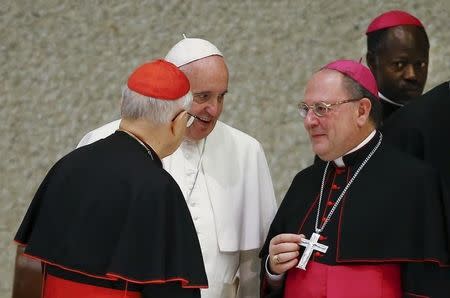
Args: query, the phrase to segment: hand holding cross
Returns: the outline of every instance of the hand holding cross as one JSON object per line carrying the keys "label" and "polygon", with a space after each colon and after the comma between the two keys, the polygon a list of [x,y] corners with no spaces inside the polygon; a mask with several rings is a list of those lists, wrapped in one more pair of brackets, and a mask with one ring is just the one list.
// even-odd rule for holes
{"label": "hand holding cross", "polygon": [[294,267],[298,263],[299,249],[299,244],[305,236],[297,234],[289,234],[280,234],[272,238],[270,242],[269,249],[269,253],[268,268],[271,274],[281,274]]}

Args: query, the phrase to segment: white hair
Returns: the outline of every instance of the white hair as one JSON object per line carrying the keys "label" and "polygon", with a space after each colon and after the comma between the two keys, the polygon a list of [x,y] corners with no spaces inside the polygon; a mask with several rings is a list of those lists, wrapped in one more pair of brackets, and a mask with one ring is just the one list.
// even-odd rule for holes
{"label": "white hair", "polygon": [[125,85],[122,92],[121,113],[121,118],[136,119],[143,118],[157,125],[168,123],[182,110],[189,110],[192,103],[192,94],[190,91],[185,95],[178,99],[174,100],[163,100],[142,95],[131,90]]}

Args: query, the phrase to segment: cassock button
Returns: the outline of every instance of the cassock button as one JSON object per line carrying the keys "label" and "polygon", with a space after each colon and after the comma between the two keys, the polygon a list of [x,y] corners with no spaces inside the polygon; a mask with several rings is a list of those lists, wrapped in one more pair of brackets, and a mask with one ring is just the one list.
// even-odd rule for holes
{"label": "cassock button", "polygon": [[327,201],[327,206],[333,206],[334,204],[335,203],[331,201]]}
{"label": "cassock button", "polygon": [[343,168],[336,168],[336,174],[339,175],[345,173],[345,167]]}
{"label": "cassock button", "polygon": [[314,255],[316,257],[322,257],[322,253],[318,252],[315,252]]}
{"label": "cassock button", "polygon": [[326,221],[326,217],[322,217],[321,221],[324,222]]}
{"label": "cassock button", "polygon": [[319,240],[319,241],[323,241],[327,239],[327,237],[322,235],[320,235]]}
{"label": "cassock button", "polygon": [[332,186],[332,190],[339,190],[340,188],[338,185],[334,184]]}

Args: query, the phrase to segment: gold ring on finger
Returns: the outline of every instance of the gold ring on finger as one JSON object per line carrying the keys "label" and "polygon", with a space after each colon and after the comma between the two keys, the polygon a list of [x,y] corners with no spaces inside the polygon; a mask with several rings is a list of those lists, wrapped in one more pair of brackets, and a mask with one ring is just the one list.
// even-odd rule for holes
{"label": "gold ring on finger", "polygon": [[280,262],[278,254],[277,256],[276,254],[273,258],[275,262],[275,263],[279,264]]}

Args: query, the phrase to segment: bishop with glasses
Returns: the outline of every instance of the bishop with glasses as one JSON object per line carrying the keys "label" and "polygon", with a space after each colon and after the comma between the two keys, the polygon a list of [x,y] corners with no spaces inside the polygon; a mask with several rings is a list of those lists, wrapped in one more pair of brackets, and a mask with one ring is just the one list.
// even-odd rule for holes
{"label": "bishop with glasses", "polygon": [[[431,290],[418,286],[426,278],[426,271],[420,278],[413,280],[409,279],[407,263],[426,263],[432,266],[447,266],[449,259],[448,238],[443,210],[443,194],[437,173],[424,163],[400,152],[386,144],[377,128],[381,120],[381,109],[376,82],[370,70],[361,64],[350,60],[338,60],[327,65],[313,75],[306,87],[304,98],[299,105],[299,111],[311,142],[313,151],[319,158],[313,165],[303,170],[296,175],[276,215],[261,253],[261,297],[323,297],[334,298],[347,297],[383,298],[406,297],[428,297]],[[433,297],[448,297],[448,293],[443,292]]]}

